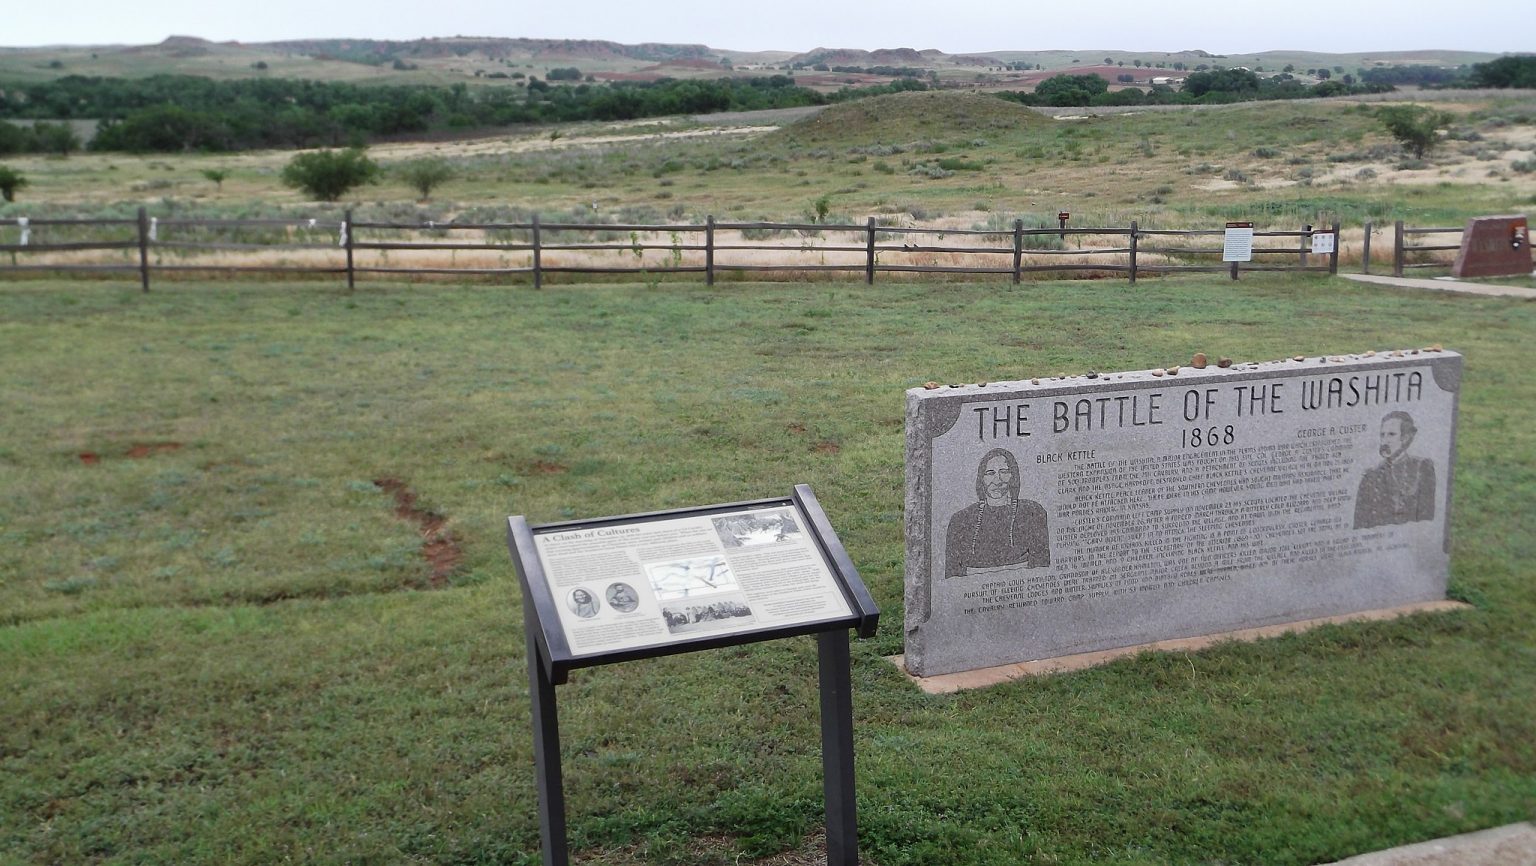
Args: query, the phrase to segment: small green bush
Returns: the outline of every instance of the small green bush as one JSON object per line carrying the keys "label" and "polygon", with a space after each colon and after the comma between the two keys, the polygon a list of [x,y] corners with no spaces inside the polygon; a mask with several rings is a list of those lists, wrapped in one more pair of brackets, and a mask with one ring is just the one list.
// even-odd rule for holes
{"label": "small green bush", "polygon": [[297,154],[283,169],[280,176],[285,185],[300,189],[322,201],[335,201],[355,187],[376,182],[380,173],[378,165],[366,156],[362,148],[350,148],[342,151],[323,150]]}
{"label": "small green bush", "polygon": [[1422,160],[1437,142],[1437,130],[1450,124],[1454,118],[1448,113],[1437,111],[1419,105],[1384,106],[1377,111],[1377,116],[1394,138],[1418,160]]}
{"label": "small green bush", "polygon": [[7,202],[14,202],[16,192],[30,184],[27,178],[17,171],[7,166],[0,165],[0,198]]}
{"label": "small green bush", "polygon": [[405,183],[417,192],[419,201],[425,201],[429,199],[433,189],[453,178],[454,171],[451,165],[441,158],[430,158],[410,161],[397,166],[396,172]]}
{"label": "small green bush", "polygon": [[983,165],[979,163],[961,158],[946,157],[938,159],[937,164],[940,168],[950,172],[959,171],[979,171],[983,169]]}

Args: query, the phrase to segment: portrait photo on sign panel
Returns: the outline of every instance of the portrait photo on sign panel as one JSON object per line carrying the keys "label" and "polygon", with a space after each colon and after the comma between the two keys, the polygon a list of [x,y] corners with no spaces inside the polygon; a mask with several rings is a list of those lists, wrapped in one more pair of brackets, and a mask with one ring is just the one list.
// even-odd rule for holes
{"label": "portrait photo on sign panel", "polygon": [[957,511],[947,523],[944,574],[947,579],[1017,567],[1032,568],[1048,566],[1050,562],[1047,512],[1038,502],[1021,497],[1021,478],[1017,460],[1008,449],[998,448],[984,454],[977,465],[974,486],[977,501]]}
{"label": "portrait photo on sign panel", "polygon": [[626,613],[634,611],[639,606],[639,598],[635,590],[628,584],[621,581],[608,585],[605,595],[609,607],[617,611]]}
{"label": "portrait photo on sign panel", "polygon": [[1436,473],[1432,459],[1407,454],[1418,430],[1408,412],[1394,411],[1383,417],[1378,433],[1378,453],[1382,459],[1365,473],[1360,482],[1355,504],[1354,529],[1402,524],[1435,519]]}
{"label": "portrait photo on sign panel", "polygon": [[582,618],[590,618],[596,616],[600,605],[595,595],[590,591],[584,588],[576,588],[567,596],[567,603],[572,612]]}

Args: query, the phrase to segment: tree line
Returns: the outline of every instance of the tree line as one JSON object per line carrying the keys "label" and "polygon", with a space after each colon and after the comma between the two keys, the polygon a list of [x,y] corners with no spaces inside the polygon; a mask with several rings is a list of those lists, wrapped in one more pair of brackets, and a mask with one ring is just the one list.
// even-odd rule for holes
{"label": "tree line", "polygon": [[[374,140],[444,130],[586,120],[606,121],[661,116],[808,106],[927,86],[913,79],[825,94],[798,85],[788,76],[557,85],[531,77],[526,87],[363,85],[291,79],[215,80],[193,76],[163,75],[138,79],[68,76],[49,82],[17,86],[0,84],[0,118],[98,119],[98,132],[90,144],[92,150],[142,152],[212,151],[354,145]],[[0,120],[0,153],[40,151],[38,136]]]}
{"label": "tree line", "polygon": [[[653,82],[559,83],[531,78],[520,87],[370,85],[291,79],[216,80],[186,75],[162,75],[136,79],[74,76],[20,85],[0,82],[0,153],[65,152],[80,148],[80,139],[64,120],[91,119],[99,123],[92,150],[140,152],[221,151],[350,146],[377,140],[441,131],[540,123],[625,120],[650,117],[820,105],[904,90],[926,90],[929,84],[916,78],[900,78],[890,84],[850,88],[827,94],[803,87],[786,75],[705,80],[661,79]],[[1190,71],[1177,87],[1165,84],[1115,90],[1102,76],[1062,74],[1045,80],[1034,91],[998,94],[1025,105],[1074,106],[1200,103],[1302,98],[1385,91],[1407,81],[1467,87],[1536,87],[1536,55],[1511,55],[1458,71],[1426,67],[1371,70],[1307,85],[1287,72],[1265,77],[1244,68]],[[6,118],[34,120],[30,126],[4,122]]]}
{"label": "tree line", "polygon": [[1509,55],[1484,63],[1452,68],[1418,65],[1361,69],[1358,74],[1343,74],[1335,78],[1329,70],[1310,70],[1323,81],[1307,85],[1291,74],[1291,66],[1281,73],[1266,77],[1252,70],[1235,68],[1199,70],[1188,73],[1177,87],[1167,84],[1155,84],[1146,89],[1130,86],[1114,92],[1103,76],[1063,74],[1044,80],[1031,92],[1009,92],[1003,97],[1028,105],[1055,106],[1088,106],[1202,103],[1308,98],[1393,91],[1400,84],[1454,88],[1536,88],[1536,55]]}
{"label": "tree line", "polygon": [[1146,89],[1130,86],[1111,92],[1109,81],[1096,74],[1077,75],[1061,74],[1042,81],[1033,92],[1006,92],[1000,96],[1027,105],[1064,107],[1071,106],[1095,106],[1226,103],[1245,101],[1312,98],[1359,93],[1387,92],[1394,89],[1391,85],[1327,80],[1308,86],[1285,73],[1265,78],[1249,70],[1223,69],[1189,73],[1177,87],[1167,84],[1155,84]]}

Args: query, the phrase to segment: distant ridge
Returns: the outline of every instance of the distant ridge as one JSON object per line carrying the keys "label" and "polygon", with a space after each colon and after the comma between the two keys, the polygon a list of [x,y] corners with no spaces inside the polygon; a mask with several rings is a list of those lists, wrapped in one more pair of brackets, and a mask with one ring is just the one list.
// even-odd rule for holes
{"label": "distant ridge", "polygon": [[850,66],[855,65],[868,66],[872,65],[901,66],[921,65],[936,60],[943,60],[952,64],[985,66],[996,62],[986,57],[963,55],[950,55],[936,49],[917,50],[909,48],[894,48],[870,50],[841,48],[837,49],[819,47],[794,56],[785,61],[791,65],[803,65],[808,66],[817,64]]}
{"label": "distant ridge", "polygon": [[447,37],[414,40],[314,39],[258,43],[262,47],[297,54],[374,63],[403,58],[443,58],[476,54],[494,60],[513,58],[532,58],[536,60],[627,59],[654,62],[682,60],[718,60],[719,55],[707,46],[696,44],[645,43],[631,45],[602,40],[505,38],[497,37]]}
{"label": "distant ridge", "polygon": [[1215,67],[1247,67],[1263,75],[1289,71],[1315,76],[1323,68],[1340,75],[1385,67],[1419,65],[1453,68],[1493,60],[1498,53],[1426,49],[1341,53],[1288,50],[1226,54],[1197,49],[1174,52],[1111,50],[1007,50],[951,54],[935,48],[888,47],[871,50],[822,46],[809,51],[742,51],[689,43],[622,43],[607,40],[461,36],[399,40],[320,38],[259,42],[215,41],[180,33],[155,44],[0,47],[0,81],[9,86],[73,76],[131,78],[169,74],[225,79],[260,77],[395,84],[439,85],[471,81],[514,88],[571,68],[596,81],[653,81],[663,78],[716,78],[788,74],[803,86],[824,90],[889,82],[895,75],[920,74],[944,88],[1021,89],[1037,83],[1040,73],[1095,72],[1122,83],[1143,81],[1149,69],[1181,71]]}

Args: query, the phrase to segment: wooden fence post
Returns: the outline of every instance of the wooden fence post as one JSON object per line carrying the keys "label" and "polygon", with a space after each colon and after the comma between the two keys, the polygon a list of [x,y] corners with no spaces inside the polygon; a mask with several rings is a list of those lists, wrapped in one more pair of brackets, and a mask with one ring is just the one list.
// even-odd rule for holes
{"label": "wooden fence post", "polygon": [[1362,253],[1362,274],[1370,274],[1371,258],[1371,238],[1373,230],[1373,221],[1366,221],[1364,224],[1364,235]]}
{"label": "wooden fence post", "polygon": [[1332,251],[1329,255],[1329,271],[1330,275],[1337,275],[1338,271],[1338,263],[1340,243],[1340,223],[1336,221],[1331,226],[1333,237]]}
{"label": "wooden fence post", "polygon": [[1138,231],[1138,222],[1134,220],[1130,223],[1129,242],[1129,284],[1135,285],[1137,278]]}
{"label": "wooden fence post", "polygon": [[866,280],[867,285],[873,285],[875,276],[876,260],[875,242],[876,238],[875,225],[875,217],[869,216],[867,223],[867,247]]}
{"label": "wooden fence post", "polygon": [[1405,254],[1404,245],[1404,222],[1398,219],[1395,223],[1395,230],[1393,264],[1393,275],[1398,278],[1403,276]]}
{"label": "wooden fence post", "polygon": [[1235,281],[1239,279],[1239,263],[1235,261],[1230,263],[1230,278]]}
{"label": "wooden fence post", "polygon": [[355,274],[353,245],[354,239],[353,212],[350,208],[345,211],[343,229],[342,227],[345,251],[347,287],[350,292],[355,289]]}
{"label": "wooden fence post", "polygon": [[706,218],[705,250],[706,286],[713,286],[715,278],[714,265],[714,246],[715,218],[711,214]]}
{"label": "wooden fence post", "polygon": [[1407,258],[1407,250],[1402,249],[1402,220],[1398,220],[1392,237],[1392,276],[1402,276],[1402,259]]}
{"label": "wooden fence post", "polygon": [[1022,219],[1016,219],[1014,223],[1013,240],[1012,281],[1016,286],[1021,280],[1021,272],[1023,241]]}
{"label": "wooden fence post", "polygon": [[146,294],[150,289],[150,278],[148,254],[149,239],[148,234],[148,220],[146,207],[140,206],[137,213],[138,231],[138,242],[140,262],[140,270],[142,290]]}
{"label": "wooden fence post", "polygon": [[1300,246],[1299,259],[1299,264],[1301,268],[1307,268],[1309,261],[1309,250],[1310,240],[1313,233],[1312,225],[1308,225],[1303,228],[1304,234]]}
{"label": "wooden fence post", "polygon": [[532,248],[534,288],[542,289],[541,233],[539,215],[535,212],[532,216],[531,228],[532,234]]}

